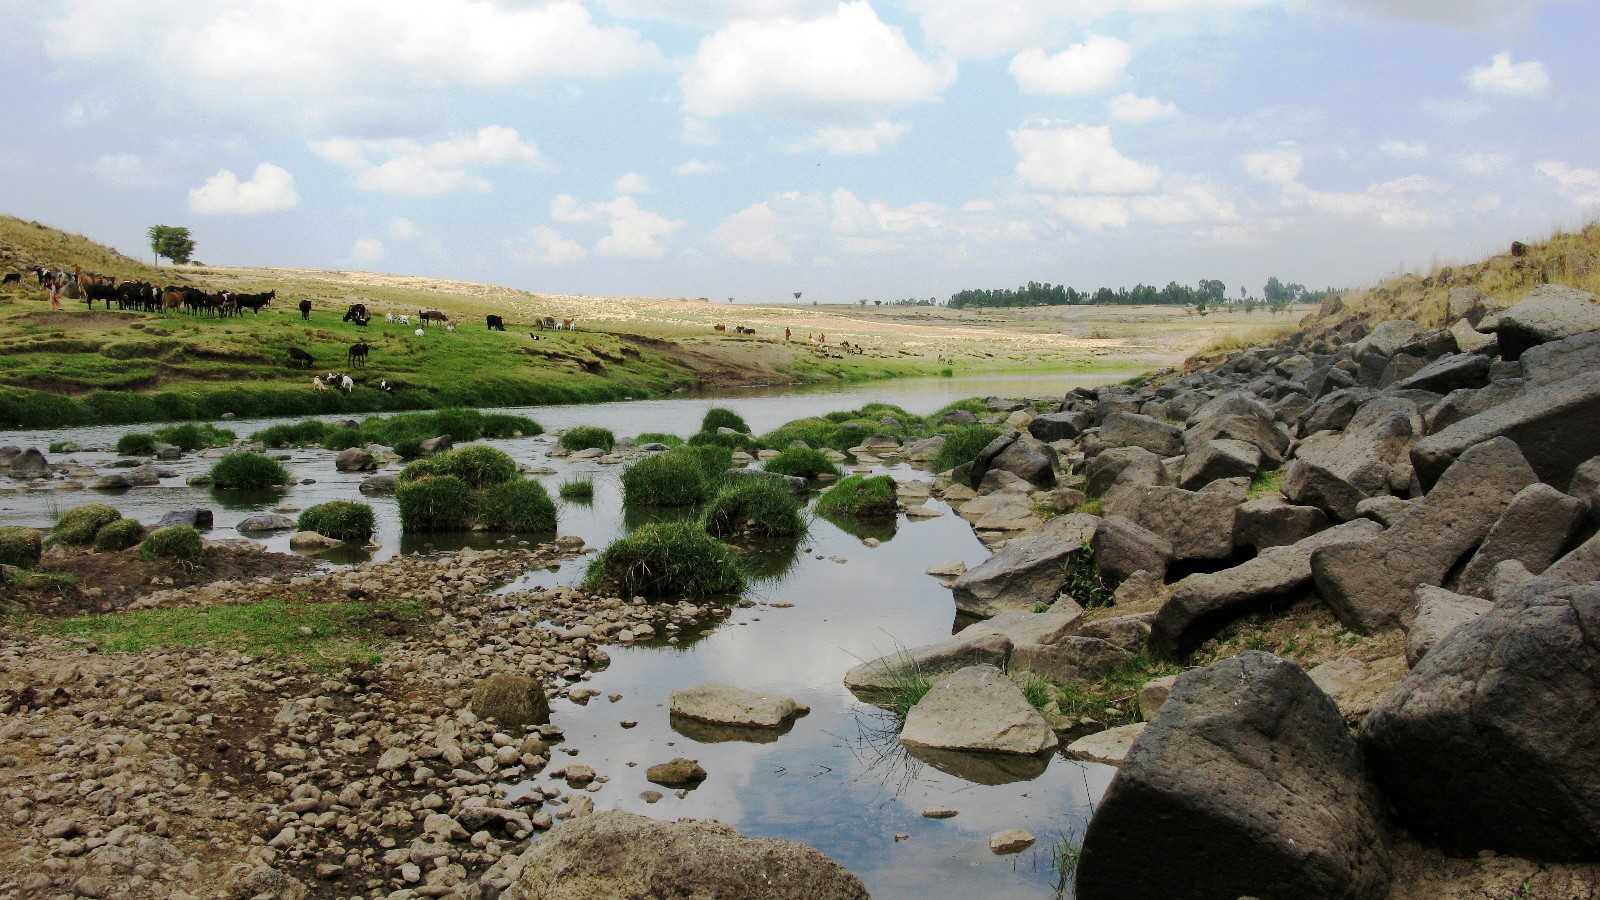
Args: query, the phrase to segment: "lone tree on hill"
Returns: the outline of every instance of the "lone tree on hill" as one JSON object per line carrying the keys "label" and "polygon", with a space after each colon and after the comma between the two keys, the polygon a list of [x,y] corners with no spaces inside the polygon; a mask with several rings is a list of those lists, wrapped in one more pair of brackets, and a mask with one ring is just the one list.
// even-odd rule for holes
{"label": "lone tree on hill", "polygon": [[195,248],[195,243],[186,227],[161,225],[150,226],[147,233],[151,242],[150,246],[156,256],[158,265],[160,257],[166,257],[175,264],[184,264],[190,261]]}

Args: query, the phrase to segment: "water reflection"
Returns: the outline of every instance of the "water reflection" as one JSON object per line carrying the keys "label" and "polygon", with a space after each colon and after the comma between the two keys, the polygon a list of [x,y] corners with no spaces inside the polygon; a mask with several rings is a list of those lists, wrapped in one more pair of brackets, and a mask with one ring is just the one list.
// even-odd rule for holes
{"label": "water reflection", "polygon": [[794,537],[759,540],[738,546],[741,564],[752,580],[758,582],[779,582],[793,570],[800,558],[800,550],[804,535]]}
{"label": "water reflection", "polygon": [[213,488],[208,492],[212,502],[224,509],[258,511],[265,507],[277,506],[286,495],[285,489],[276,489],[228,490]]}
{"label": "water reflection", "polygon": [[792,731],[796,720],[792,718],[785,720],[780,726],[771,728],[761,727],[722,725],[710,723],[672,713],[668,720],[673,732],[703,744],[734,742],[761,744],[771,744]]}
{"label": "water reflection", "polygon": [[862,540],[870,538],[883,542],[891,541],[895,537],[898,527],[898,519],[893,517],[883,518],[864,518],[848,516],[819,516],[840,530]]}

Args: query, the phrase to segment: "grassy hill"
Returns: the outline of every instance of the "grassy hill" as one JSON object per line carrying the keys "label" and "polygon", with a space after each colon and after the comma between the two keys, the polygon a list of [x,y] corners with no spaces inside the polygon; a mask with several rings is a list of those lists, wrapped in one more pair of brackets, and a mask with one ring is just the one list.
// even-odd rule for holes
{"label": "grassy hill", "polygon": [[39,265],[71,271],[75,265],[87,273],[111,275],[120,280],[143,280],[155,283],[191,283],[183,268],[158,268],[128,257],[81,235],[70,234],[33,221],[27,221],[8,215],[0,215],[0,273],[21,272],[31,281],[33,266]]}

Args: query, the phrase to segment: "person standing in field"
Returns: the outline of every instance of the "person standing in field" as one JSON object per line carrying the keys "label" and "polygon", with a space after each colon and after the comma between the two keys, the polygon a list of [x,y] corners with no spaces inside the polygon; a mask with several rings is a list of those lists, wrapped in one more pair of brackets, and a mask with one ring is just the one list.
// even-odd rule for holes
{"label": "person standing in field", "polygon": [[52,278],[50,282],[49,293],[52,311],[61,311],[63,307],[61,302],[62,280],[59,276]]}
{"label": "person standing in field", "polygon": [[789,342],[791,338],[791,330],[786,327],[784,333],[786,342]]}

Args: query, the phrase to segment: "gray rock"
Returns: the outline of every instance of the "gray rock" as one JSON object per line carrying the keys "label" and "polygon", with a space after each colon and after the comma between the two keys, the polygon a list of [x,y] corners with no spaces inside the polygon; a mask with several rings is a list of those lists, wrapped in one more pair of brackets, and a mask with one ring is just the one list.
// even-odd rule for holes
{"label": "gray rock", "polygon": [[1085,466],[1086,479],[1085,490],[1089,496],[1104,497],[1121,485],[1154,485],[1168,483],[1168,475],[1159,456],[1140,447],[1110,448],[1093,457]]}
{"label": "gray rock", "polygon": [[[988,468],[1003,470],[1019,476],[1036,487],[1043,488],[1053,487],[1056,483],[1054,450],[1047,445],[1027,435],[1021,435],[990,460]],[[982,481],[974,468],[974,481]]]}
{"label": "gray rock", "polygon": [[1329,527],[1329,521],[1323,510],[1310,506],[1297,506],[1289,503],[1278,493],[1253,500],[1249,500],[1239,506],[1235,521],[1234,543],[1236,547],[1253,547],[1260,551],[1296,543]]}
{"label": "gray rock", "polygon": [[1030,705],[1020,688],[999,669],[992,666],[974,666],[959,670],[936,683],[907,714],[899,739],[905,746],[945,750],[1033,755],[1054,749],[1059,742],[1039,711]]}
{"label": "gray rock", "polygon": [[1429,407],[1424,418],[1428,433],[1433,433],[1499,405],[1522,396],[1526,391],[1525,382],[1519,378],[1496,380],[1481,389],[1463,389],[1450,392],[1443,400]]}
{"label": "gray rock", "polygon": [[[1076,634],[1050,644],[1038,644],[1014,647],[1009,663],[1010,671],[1034,673],[1059,682],[1096,681],[1133,659],[1142,648],[1087,634]],[[1148,626],[1141,617],[1128,623],[1139,627],[1141,634],[1148,634]]]}
{"label": "gray rock", "polygon": [[1398,656],[1369,659],[1346,657],[1329,660],[1315,667],[1307,673],[1322,691],[1334,702],[1348,723],[1357,724],[1391,692],[1407,674],[1408,668],[1405,658]]}
{"label": "gray rock", "polygon": [[943,435],[935,435],[930,437],[911,442],[904,449],[904,455],[907,460],[913,462],[930,462],[936,458],[947,442],[947,437]]}
{"label": "gray rock", "polygon": [[289,543],[291,549],[305,551],[320,551],[338,548],[344,546],[344,542],[313,531],[299,531],[291,535]]}
{"label": "gray rock", "polygon": [[690,897],[717,898],[761,897],[765,900],[868,900],[868,892],[856,877],[819,851],[801,844],[772,838],[750,838],[719,822],[682,819],[668,824],[625,812],[609,811],[572,819],[557,826],[513,860],[506,870],[511,882],[499,895],[500,900],[592,900],[598,898]]}
{"label": "gray rock", "polygon": [[1035,438],[1046,443],[1075,438],[1094,423],[1092,415],[1082,411],[1064,411],[1036,416],[1029,425],[1029,433]]}
{"label": "gray rock", "polygon": [[[904,650],[856,665],[845,673],[844,683],[848,689],[862,695],[870,701],[874,695],[892,691],[911,674],[932,676],[975,665],[989,665],[1005,667],[1013,646],[1010,636],[999,630],[974,630],[987,623],[978,623],[942,642]],[[1003,613],[995,618],[1011,615],[1034,615],[1030,612]]]}
{"label": "gray rock", "polygon": [[1392,527],[1417,508],[1412,502],[1392,495],[1384,495],[1365,499],[1357,504],[1356,510],[1358,517],[1378,522],[1386,527]]}
{"label": "gray rock", "polygon": [[351,447],[340,452],[335,460],[336,470],[342,472],[368,472],[377,470],[377,463],[373,455],[361,448]]}
{"label": "gray rock", "polygon": [[1600,370],[1600,332],[1587,332],[1535,346],[1527,350],[1521,358],[1523,377],[1530,386],[1552,384],[1595,371]]}
{"label": "gray rock", "polygon": [[1180,471],[1179,486],[1188,490],[1197,490],[1218,479],[1237,477],[1252,478],[1262,469],[1262,453],[1255,445],[1237,440],[1209,440],[1189,448]]}
{"label": "gray rock", "polygon": [[[1549,578],[1575,583],[1584,583],[1600,581],[1600,534],[1597,534],[1575,548],[1544,570],[1542,575]],[[1497,583],[1501,580],[1501,566],[1496,566],[1495,579]],[[1521,571],[1532,573],[1517,560]]]}
{"label": "gray rock", "polygon": [[1145,571],[1163,577],[1173,556],[1172,544],[1167,539],[1122,516],[1112,514],[1102,520],[1091,542],[1096,568],[1103,582],[1113,588],[1137,571]]}
{"label": "gray rock", "polygon": [[1534,576],[1544,572],[1564,551],[1589,511],[1586,502],[1559,492],[1544,483],[1534,483],[1519,492],[1492,527],[1476,552],[1456,581],[1456,590],[1477,597],[1488,597],[1495,566],[1508,559],[1518,559]]}
{"label": "gray rock", "polygon": [[669,787],[692,786],[697,785],[708,777],[708,773],[697,761],[679,757],[667,762],[650,766],[646,773],[647,781]]}
{"label": "gray rock", "polygon": [[1481,290],[1471,287],[1457,287],[1450,290],[1448,296],[1449,319],[1465,319],[1475,326],[1488,311],[1488,298]]}
{"label": "gray rock", "polygon": [[22,479],[41,478],[49,475],[49,463],[44,454],[36,448],[28,448],[21,451],[10,460],[10,475],[14,478]]}
{"label": "gray rock", "polygon": [[1271,423],[1275,418],[1271,409],[1257,397],[1243,391],[1229,391],[1205,403],[1186,418],[1186,427],[1194,428],[1211,419],[1229,417],[1243,417]]}
{"label": "gray rock", "polygon": [[1358,361],[1370,356],[1391,357],[1402,347],[1419,338],[1426,330],[1416,322],[1409,320],[1390,320],[1375,326],[1369,334],[1355,345],[1352,350],[1353,357]]}
{"label": "gray rock", "polygon": [[1238,566],[1218,572],[1190,575],[1176,584],[1169,600],[1159,609],[1152,623],[1151,644],[1159,651],[1170,656],[1185,654],[1235,618],[1277,601],[1293,598],[1306,589],[1312,578],[1312,556],[1318,549],[1370,541],[1382,532],[1382,526],[1360,519],[1317,533],[1291,546],[1273,548]]}
{"label": "gray rock", "polygon": [[1462,318],[1457,320],[1450,327],[1450,333],[1454,337],[1461,352],[1466,353],[1490,353],[1497,348],[1497,342],[1493,335],[1486,335],[1476,330],[1470,319]]}
{"label": "gray rock", "polygon": [[213,515],[211,510],[203,508],[191,508],[169,511],[153,526],[158,529],[173,526],[185,526],[203,530],[213,528]]}
{"label": "gray rock", "polygon": [[1489,378],[1490,361],[1487,356],[1475,354],[1448,354],[1438,358],[1408,377],[1395,381],[1395,387],[1402,389],[1417,389],[1443,394],[1459,389],[1474,389],[1486,386]]}
{"label": "gray rock", "polygon": [[1400,411],[1390,411],[1365,422],[1363,408],[1343,434],[1320,432],[1305,439],[1298,448],[1296,457],[1286,468],[1282,492],[1293,503],[1320,507],[1336,520],[1347,521],[1356,517],[1356,506],[1362,499],[1387,493],[1408,484],[1410,473],[1408,454],[1416,432],[1411,417]]}
{"label": "gray rock", "polygon": [[395,491],[397,484],[397,475],[393,474],[371,475],[362,480],[359,487],[361,493],[374,495],[391,494]]}
{"label": "gray rock", "polygon": [[1291,442],[1288,431],[1273,421],[1250,416],[1222,415],[1207,419],[1184,432],[1184,453],[1192,455],[1207,442],[1215,440],[1235,440],[1250,444],[1259,451],[1264,468],[1276,468],[1281,464]]}
{"label": "gray rock", "polygon": [[127,475],[118,473],[99,476],[89,483],[88,487],[93,490],[106,491],[121,491],[133,488],[133,482]]}
{"label": "gray rock", "polygon": [[1238,657],[1185,673],[1120,767],[1087,829],[1077,870],[1076,895],[1080,900],[1125,900],[1129,898],[1304,898],[1308,900],[1383,900],[1389,888],[1385,805],[1337,708],[1295,663],[1249,650]]}
{"label": "gray rock", "polygon": [[1600,298],[1583,291],[1559,285],[1540,285],[1532,290],[1519,302],[1499,315],[1495,330],[1502,356],[1506,359],[1515,360],[1530,347],[1588,332],[1600,331]]}
{"label": "gray rock", "polygon": [[1418,440],[1410,453],[1416,476],[1424,488],[1430,487],[1456,459],[1470,447],[1501,435],[1515,442],[1541,480],[1559,490],[1565,490],[1577,466],[1596,455],[1592,436],[1600,433],[1600,371],[1544,386]]}
{"label": "gray rock", "polygon": [[1066,567],[1082,557],[1100,522],[1098,517],[1080,514],[1056,517],[1035,530],[1011,539],[995,555],[958,577],[952,588],[957,609],[967,614],[985,617],[1012,610],[1030,610],[1037,604],[1051,604],[1067,580]]}
{"label": "gray rock", "polygon": [[1225,559],[1232,554],[1235,516],[1242,499],[1222,492],[1194,491],[1162,486],[1129,486],[1117,490],[1104,500],[1107,514],[1121,515],[1170,541],[1174,560]]}
{"label": "gray rock", "polygon": [[154,457],[159,460],[169,461],[179,459],[183,454],[182,449],[174,445],[161,443],[157,443],[154,447]]}
{"label": "gray rock", "polygon": [[1421,837],[1454,850],[1474,853],[1486,849],[1537,859],[1587,861],[1600,856],[1600,717],[1594,714],[1600,682],[1600,585],[1571,585],[1537,577],[1513,589],[1484,615],[1454,629],[1427,654],[1396,691],[1364,721],[1359,737],[1376,777],[1402,820]]}
{"label": "gray rock", "polygon": [[757,469],[735,467],[725,471],[724,475],[730,480],[751,479],[757,479],[771,481],[782,485],[798,493],[802,493],[808,490],[808,484],[805,478]]}
{"label": "gray rock", "polygon": [[160,484],[163,472],[150,465],[141,465],[127,472],[126,477],[133,486],[156,486]]}
{"label": "gray rock", "polygon": [[1413,667],[1458,626],[1474,620],[1488,611],[1493,605],[1491,601],[1473,596],[1466,596],[1428,585],[1421,585],[1416,589],[1417,615],[1407,633],[1406,660]]}
{"label": "gray rock", "polygon": [[441,435],[421,441],[419,448],[419,455],[425,457],[453,448],[453,439],[448,435]]}
{"label": "gray rock", "polygon": [[1403,623],[1414,610],[1416,585],[1439,585],[1460,559],[1477,547],[1519,491],[1538,480],[1511,440],[1498,438],[1471,448],[1449,469],[1415,511],[1369,542],[1321,548],[1312,555],[1312,569],[1318,593],[1346,626],[1365,633]]}
{"label": "gray rock", "polygon": [[1183,452],[1183,431],[1178,427],[1147,416],[1132,413],[1118,412],[1108,415],[1101,426],[1100,440],[1115,446],[1139,446],[1161,457],[1171,457]]}
{"label": "gray rock", "polygon": [[288,516],[272,513],[262,513],[247,517],[236,526],[237,530],[242,533],[250,533],[291,529],[296,527],[296,521]]}
{"label": "gray rock", "polygon": [[1179,677],[1178,675],[1170,675],[1148,681],[1140,688],[1137,698],[1141,717],[1147,722],[1153,720],[1167,700]]}
{"label": "gray rock", "polygon": [[1339,431],[1345,429],[1360,407],[1377,395],[1376,391],[1363,387],[1351,387],[1332,392],[1317,400],[1299,419],[1299,430],[1301,435],[1310,435],[1320,431]]}
{"label": "gray rock", "polygon": [[692,687],[675,690],[671,692],[670,709],[673,714],[715,724],[753,727],[776,728],[791,718],[809,712],[809,707],[791,698],[716,684],[703,684]]}
{"label": "gray rock", "polygon": [[938,420],[938,424],[959,426],[976,424],[978,420],[976,416],[970,411],[958,409],[947,413]]}
{"label": "gray rock", "polygon": [[1108,765],[1120,765],[1147,728],[1148,722],[1135,722],[1085,736],[1074,741],[1065,748],[1068,755]]}

